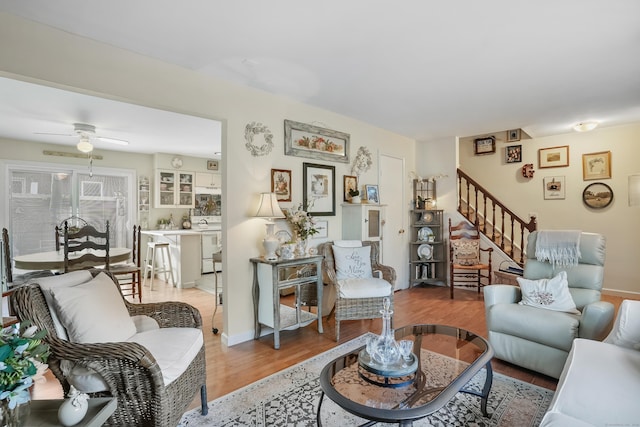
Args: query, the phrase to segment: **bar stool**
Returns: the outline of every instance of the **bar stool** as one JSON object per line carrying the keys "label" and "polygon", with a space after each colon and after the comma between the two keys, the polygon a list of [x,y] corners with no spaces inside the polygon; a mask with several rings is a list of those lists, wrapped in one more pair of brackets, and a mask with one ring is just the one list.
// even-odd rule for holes
{"label": "bar stool", "polygon": [[[154,275],[157,274],[164,273],[166,282],[168,282],[168,272],[171,276],[171,282],[175,287],[175,279],[169,251],[169,243],[163,242],[147,242],[147,254],[145,260],[145,264],[143,286],[146,286],[146,282],[148,273],[151,272],[150,290],[153,290],[153,285]],[[156,255],[159,251],[162,259],[162,266],[156,267]],[[168,270],[167,267],[167,261],[168,263]]]}

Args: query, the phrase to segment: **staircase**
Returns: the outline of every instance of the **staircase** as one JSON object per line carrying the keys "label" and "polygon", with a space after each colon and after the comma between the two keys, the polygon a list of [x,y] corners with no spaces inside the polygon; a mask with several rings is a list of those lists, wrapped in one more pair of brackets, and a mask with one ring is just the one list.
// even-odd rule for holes
{"label": "staircase", "polygon": [[473,223],[478,220],[480,231],[517,264],[524,267],[525,255],[523,251],[525,247],[526,237],[537,228],[536,217],[531,217],[527,223],[508,208],[488,191],[461,170],[457,168],[458,198],[458,205],[457,210],[468,220]]}

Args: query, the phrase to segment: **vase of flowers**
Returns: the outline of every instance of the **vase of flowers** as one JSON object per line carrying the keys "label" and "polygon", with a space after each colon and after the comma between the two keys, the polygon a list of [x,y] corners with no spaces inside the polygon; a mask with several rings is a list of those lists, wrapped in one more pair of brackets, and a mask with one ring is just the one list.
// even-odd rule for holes
{"label": "vase of flowers", "polygon": [[306,255],[307,249],[307,242],[308,238],[318,233],[318,231],[315,227],[315,219],[304,210],[302,204],[300,204],[294,209],[287,210],[285,214],[287,220],[296,234],[297,236],[296,253],[298,256],[302,256]]}
{"label": "vase of flowers", "polygon": [[41,341],[47,333],[43,330],[39,331],[36,326],[32,326],[28,320],[19,325],[15,324],[3,329],[0,333],[0,425],[10,427],[23,426],[30,411],[29,403],[30,399],[29,389],[33,384],[34,378],[42,374],[47,367],[45,363],[49,354],[49,346]]}

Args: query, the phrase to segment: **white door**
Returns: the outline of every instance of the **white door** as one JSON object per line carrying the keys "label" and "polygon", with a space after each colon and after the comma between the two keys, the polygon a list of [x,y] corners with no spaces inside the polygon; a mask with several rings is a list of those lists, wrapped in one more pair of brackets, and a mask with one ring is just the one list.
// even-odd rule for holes
{"label": "white door", "polygon": [[408,243],[406,239],[407,203],[405,203],[405,159],[388,155],[380,154],[379,162],[380,166],[379,186],[380,190],[380,203],[386,205],[384,213],[384,223],[382,235],[383,240],[382,249],[382,263],[394,267],[397,275],[396,289],[404,289],[408,287]]}

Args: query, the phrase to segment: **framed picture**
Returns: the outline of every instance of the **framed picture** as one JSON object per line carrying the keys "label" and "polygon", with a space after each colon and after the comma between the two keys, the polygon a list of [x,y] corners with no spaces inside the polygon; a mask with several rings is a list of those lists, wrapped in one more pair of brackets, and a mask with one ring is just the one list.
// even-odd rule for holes
{"label": "framed picture", "polygon": [[307,211],[314,216],[335,216],[336,209],[335,206],[335,167],[319,164],[305,163],[303,165],[303,205]]}
{"label": "framed picture", "polygon": [[352,176],[344,175],[343,178],[343,200],[346,201],[350,201],[352,197],[352,196],[349,195],[349,191],[352,189],[358,190],[358,179],[356,176]]}
{"label": "framed picture", "polygon": [[521,129],[514,129],[512,130],[508,130],[507,133],[507,142],[516,142],[521,140]]}
{"label": "framed picture", "polygon": [[315,227],[318,231],[319,232],[315,234],[310,238],[315,239],[328,238],[328,221],[326,220],[316,220],[315,223]]}
{"label": "framed picture", "polygon": [[583,201],[589,208],[600,209],[609,206],[613,200],[613,191],[609,185],[599,182],[588,185],[584,190],[582,196]]}
{"label": "framed picture", "polygon": [[285,155],[289,155],[314,159],[349,163],[349,149],[350,135],[345,133],[293,121],[289,120],[285,120]]}
{"label": "framed picture", "polygon": [[491,137],[478,138],[474,140],[474,154],[479,155],[495,153],[495,139],[492,135]]}
{"label": "framed picture", "polygon": [[207,170],[212,170],[216,171],[219,170],[219,161],[217,160],[207,160]]}
{"label": "framed picture", "polygon": [[551,176],[549,177],[544,177],[544,199],[547,200],[561,199],[565,199],[565,176]]}
{"label": "framed picture", "polygon": [[569,166],[569,146],[557,146],[559,147],[554,147],[539,149],[539,168],[565,167]]}
{"label": "framed picture", "polygon": [[377,204],[381,203],[380,202],[379,197],[378,185],[371,185],[367,184],[365,186],[368,203]]}
{"label": "framed picture", "polygon": [[606,179],[611,178],[611,151],[606,151],[602,152],[583,154],[582,156],[583,176],[583,180],[587,180]]}
{"label": "framed picture", "polygon": [[271,169],[271,192],[275,193],[278,201],[289,202],[292,200],[291,195],[291,170]]}
{"label": "framed picture", "polygon": [[522,146],[520,145],[512,145],[514,146],[509,146],[505,147],[505,162],[508,163],[514,163],[521,162],[522,160]]}

